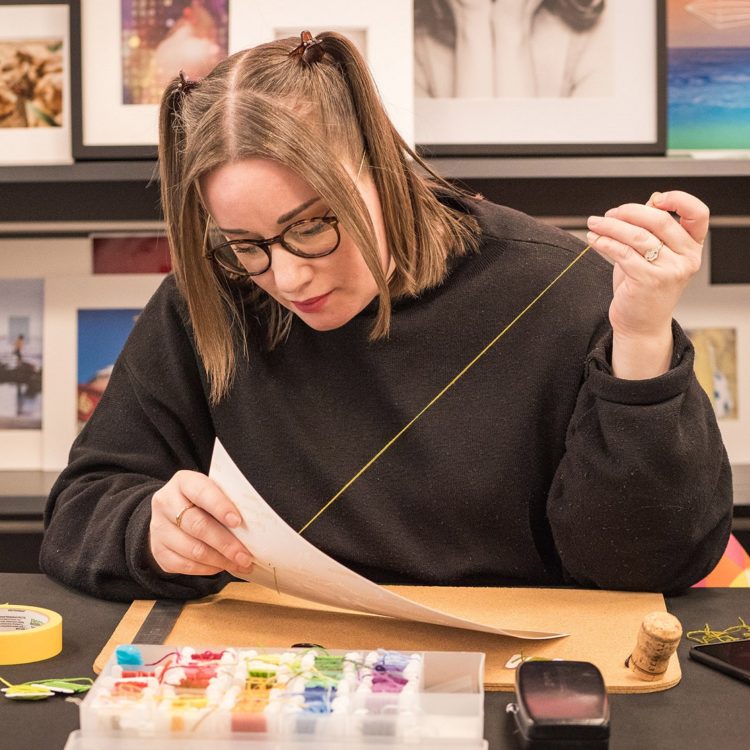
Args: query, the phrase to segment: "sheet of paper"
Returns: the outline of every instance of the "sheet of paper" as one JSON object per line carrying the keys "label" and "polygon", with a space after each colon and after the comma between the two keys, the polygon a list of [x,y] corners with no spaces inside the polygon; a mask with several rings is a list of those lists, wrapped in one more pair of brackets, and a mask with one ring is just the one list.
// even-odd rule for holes
{"label": "sheet of paper", "polygon": [[244,522],[232,531],[253,554],[255,565],[245,579],[296,597],[345,609],[409,620],[480,631],[527,639],[546,639],[559,637],[566,634],[510,629],[479,623],[453,616],[419,604],[383,588],[338,563],[310,543],[283,521],[252,486],[217,439],[215,443],[209,475],[238,508]]}

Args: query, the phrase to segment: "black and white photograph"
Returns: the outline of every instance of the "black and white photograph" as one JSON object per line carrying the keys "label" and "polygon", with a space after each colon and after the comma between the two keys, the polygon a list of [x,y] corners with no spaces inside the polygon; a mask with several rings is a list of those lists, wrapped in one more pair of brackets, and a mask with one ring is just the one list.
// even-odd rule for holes
{"label": "black and white photograph", "polygon": [[415,0],[415,96],[425,98],[572,97],[602,97],[611,93],[613,85],[613,44],[614,30],[609,20],[611,13],[605,0]]}
{"label": "black and white photograph", "polygon": [[664,117],[662,101],[665,50],[664,5],[657,0],[414,0],[414,78],[417,144],[429,155],[662,153],[664,149]]}

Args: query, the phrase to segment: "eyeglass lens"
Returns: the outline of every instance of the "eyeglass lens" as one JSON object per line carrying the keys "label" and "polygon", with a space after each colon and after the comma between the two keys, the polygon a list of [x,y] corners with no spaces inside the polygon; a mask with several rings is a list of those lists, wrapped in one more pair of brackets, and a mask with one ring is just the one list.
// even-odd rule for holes
{"label": "eyeglass lens", "polygon": [[[279,238],[280,243],[290,252],[309,257],[326,255],[335,249],[339,241],[339,235],[333,223],[317,218],[296,223],[287,228]],[[271,263],[270,248],[266,251],[261,245],[245,240],[233,240],[216,249],[215,256],[216,260],[229,270],[238,273],[258,274],[268,269]]]}

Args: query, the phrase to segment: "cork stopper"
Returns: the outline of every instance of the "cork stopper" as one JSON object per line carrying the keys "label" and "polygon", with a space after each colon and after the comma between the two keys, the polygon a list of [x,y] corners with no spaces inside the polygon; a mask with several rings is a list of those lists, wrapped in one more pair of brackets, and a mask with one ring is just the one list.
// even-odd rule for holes
{"label": "cork stopper", "polygon": [[642,621],[638,634],[635,648],[625,663],[637,678],[646,681],[654,681],[662,678],[667,669],[670,658],[675,651],[682,635],[682,627],[678,619],[668,612],[658,611],[647,614]]}

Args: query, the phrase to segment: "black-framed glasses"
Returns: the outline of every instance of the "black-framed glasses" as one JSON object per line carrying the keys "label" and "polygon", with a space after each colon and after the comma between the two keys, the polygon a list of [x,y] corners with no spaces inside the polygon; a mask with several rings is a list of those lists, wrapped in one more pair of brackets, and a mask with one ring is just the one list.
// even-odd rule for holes
{"label": "black-framed glasses", "polygon": [[271,246],[278,243],[286,250],[296,256],[306,258],[317,258],[329,255],[336,250],[340,242],[340,235],[337,217],[329,215],[296,221],[288,226],[278,235],[269,239],[253,240],[244,239],[230,240],[207,250],[204,256],[215,262],[224,270],[236,276],[244,277],[261,275],[271,267]]}

